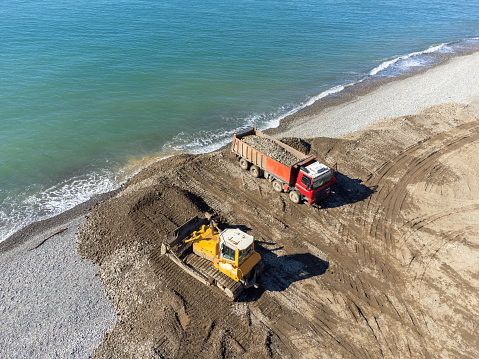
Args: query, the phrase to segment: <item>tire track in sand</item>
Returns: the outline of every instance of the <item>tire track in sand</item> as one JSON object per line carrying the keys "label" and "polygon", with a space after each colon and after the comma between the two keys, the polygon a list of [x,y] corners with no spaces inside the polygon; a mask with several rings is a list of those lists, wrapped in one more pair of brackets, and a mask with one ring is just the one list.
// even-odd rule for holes
{"label": "tire track in sand", "polygon": [[[441,157],[454,151],[469,143],[479,140],[479,121],[475,121],[460,126],[447,132],[441,133],[421,143],[407,149],[391,161],[384,164],[382,168],[367,181],[367,185],[372,187],[376,186],[378,190],[357,211],[372,214],[372,220],[369,226],[369,235],[382,242],[389,248],[395,248],[396,244],[393,237],[395,225],[402,225],[399,216],[408,193],[407,189],[408,185],[424,180],[435,166]],[[364,228],[368,227],[365,219]]]}

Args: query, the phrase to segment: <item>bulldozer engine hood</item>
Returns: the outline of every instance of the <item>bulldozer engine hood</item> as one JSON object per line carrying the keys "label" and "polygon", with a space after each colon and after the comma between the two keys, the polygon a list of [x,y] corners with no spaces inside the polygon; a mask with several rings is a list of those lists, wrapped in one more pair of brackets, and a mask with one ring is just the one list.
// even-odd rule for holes
{"label": "bulldozer engine hood", "polygon": [[253,243],[254,237],[245,233],[238,229],[233,228],[229,228],[224,230],[220,234],[220,238],[222,243],[233,249],[238,250],[244,250],[250,246]]}

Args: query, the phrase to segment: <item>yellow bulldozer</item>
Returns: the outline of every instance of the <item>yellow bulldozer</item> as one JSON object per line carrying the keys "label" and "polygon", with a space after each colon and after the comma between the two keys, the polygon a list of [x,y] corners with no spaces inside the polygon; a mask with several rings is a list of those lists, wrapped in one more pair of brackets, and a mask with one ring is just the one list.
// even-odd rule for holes
{"label": "yellow bulldozer", "polygon": [[217,224],[213,222],[209,213],[194,217],[175,230],[170,237],[162,243],[161,254],[166,255],[196,279],[207,285],[215,285],[223,291],[232,300],[236,299],[243,290],[252,287],[258,288],[257,279],[264,269],[264,264],[260,254],[254,250],[254,237],[236,228],[228,228],[220,231]]}

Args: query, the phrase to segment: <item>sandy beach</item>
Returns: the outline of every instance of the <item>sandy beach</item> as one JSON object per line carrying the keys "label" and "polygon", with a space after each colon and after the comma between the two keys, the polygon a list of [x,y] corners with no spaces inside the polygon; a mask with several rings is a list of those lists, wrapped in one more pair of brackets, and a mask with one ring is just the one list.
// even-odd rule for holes
{"label": "sandy beach", "polygon": [[[476,99],[479,92],[479,72],[472,70],[479,66],[479,53],[474,53],[469,55],[453,58],[446,63],[410,77],[392,81],[371,92],[359,96],[355,96],[349,101],[338,106],[328,107],[322,111],[319,105],[314,105],[294,115],[288,129],[282,131],[281,136],[302,137],[310,138],[323,136],[328,137],[336,137],[360,130],[367,125],[386,119],[414,114],[426,107],[450,102],[467,104]],[[320,110],[320,113],[313,113]]]}
{"label": "sandy beach", "polygon": [[[318,358],[384,357],[389,358],[478,358],[479,248],[479,186],[476,179],[479,172],[479,70],[479,53],[456,57],[423,73],[388,83],[347,102],[318,111],[315,106],[294,116],[276,137],[287,137],[287,142],[329,164],[338,163],[340,173],[330,199],[320,206],[294,205],[285,194],[277,194],[266,180],[256,179],[240,168],[228,148],[204,155],[178,155],[153,164],[129,180],[116,194],[93,200],[51,220],[29,226],[0,245],[0,348],[3,357],[46,357],[105,358],[116,357],[219,358],[223,357]],[[243,225],[248,227],[267,266],[258,289],[249,291],[234,302],[227,301],[223,294],[199,283],[175,267],[158,251],[162,239],[192,216],[205,211],[213,213],[222,225]],[[290,137],[306,138],[307,145]],[[68,229],[44,241],[49,236],[64,228]]]}

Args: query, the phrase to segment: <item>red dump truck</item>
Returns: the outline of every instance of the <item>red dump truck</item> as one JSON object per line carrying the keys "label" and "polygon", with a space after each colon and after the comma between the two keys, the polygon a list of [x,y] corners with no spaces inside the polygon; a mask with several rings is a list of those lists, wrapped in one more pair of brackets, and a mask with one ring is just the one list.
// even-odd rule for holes
{"label": "red dump truck", "polygon": [[275,191],[288,193],[292,202],[299,203],[304,200],[310,205],[314,204],[330,195],[331,187],[336,180],[337,165],[332,168],[319,162],[314,155],[307,155],[261,132],[255,128],[240,134],[234,134],[231,150],[238,157],[240,167],[251,172],[254,177],[264,176],[271,182]]}

